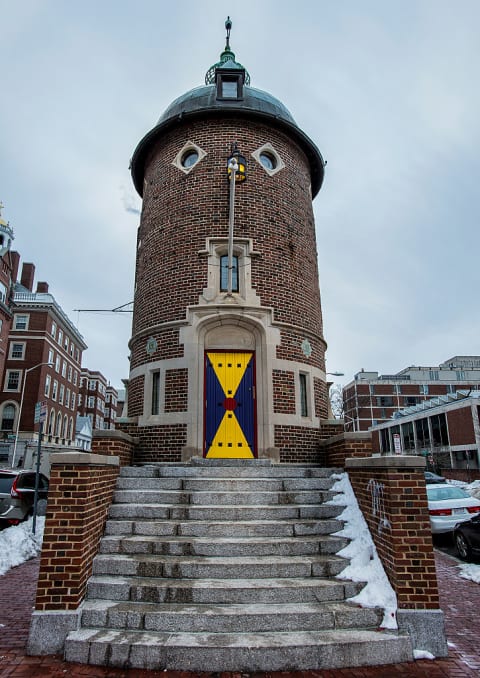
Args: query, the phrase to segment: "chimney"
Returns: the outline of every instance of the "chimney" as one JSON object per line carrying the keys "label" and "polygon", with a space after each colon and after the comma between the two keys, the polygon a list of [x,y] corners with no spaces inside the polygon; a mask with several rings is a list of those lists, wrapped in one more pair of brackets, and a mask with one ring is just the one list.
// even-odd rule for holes
{"label": "chimney", "polygon": [[15,251],[11,251],[10,256],[11,254],[12,268],[11,277],[13,283],[17,282],[17,277],[19,268],[20,260],[20,256],[19,252]]}
{"label": "chimney", "polygon": [[21,285],[27,289],[32,293],[33,287],[34,278],[35,270],[35,265],[32,263],[24,263],[22,268],[21,281]]}
{"label": "chimney", "polygon": [[48,293],[49,287],[48,283],[46,282],[38,282],[36,292],[39,293]]}

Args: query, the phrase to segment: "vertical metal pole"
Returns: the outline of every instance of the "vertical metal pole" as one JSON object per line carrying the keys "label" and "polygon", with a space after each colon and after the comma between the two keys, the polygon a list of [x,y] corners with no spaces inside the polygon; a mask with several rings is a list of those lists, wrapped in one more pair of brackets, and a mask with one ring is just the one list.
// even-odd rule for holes
{"label": "vertical metal pole", "polygon": [[234,224],[234,209],[235,193],[236,173],[238,169],[238,165],[235,159],[232,159],[229,164],[230,174],[230,196],[229,219],[228,250],[228,275],[227,296],[232,296],[233,280],[233,246]]}
{"label": "vertical metal pole", "polygon": [[38,507],[39,478],[40,470],[41,447],[41,443],[43,431],[43,421],[40,421],[39,428],[37,454],[36,466],[35,485],[34,499],[33,520],[32,531],[34,535],[36,531],[37,505]]}

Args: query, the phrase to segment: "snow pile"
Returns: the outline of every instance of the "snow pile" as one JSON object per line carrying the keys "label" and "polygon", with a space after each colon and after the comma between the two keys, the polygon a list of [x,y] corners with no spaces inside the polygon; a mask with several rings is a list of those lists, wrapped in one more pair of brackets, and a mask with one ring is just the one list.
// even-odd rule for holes
{"label": "snow pile", "polygon": [[465,579],[470,580],[476,583],[480,584],[480,565],[474,564],[468,563],[470,564],[463,564],[459,566],[460,572],[460,576]]}
{"label": "snow pile", "polygon": [[429,660],[435,659],[435,656],[431,653],[427,651],[423,650],[415,649],[413,651],[413,655],[415,660],[424,659],[431,659]]}
{"label": "snow pile", "polygon": [[367,582],[361,592],[348,600],[364,607],[380,607],[384,609],[383,628],[394,629],[398,628],[396,620],[397,600],[396,595],[386,575],[372,539],[366,522],[360,509],[347,474],[343,473],[334,476],[337,480],[332,490],[341,493],[326,503],[346,506],[339,519],[345,521],[345,528],[335,534],[353,540],[337,554],[351,560],[350,564],[336,577],[342,579],[347,579],[357,582]]}
{"label": "snow pile", "polygon": [[33,518],[16,526],[12,526],[0,532],[0,575],[4,574],[11,568],[19,565],[32,558],[36,557],[41,551],[45,518],[38,516],[36,524],[36,534],[33,536],[32,529]]}

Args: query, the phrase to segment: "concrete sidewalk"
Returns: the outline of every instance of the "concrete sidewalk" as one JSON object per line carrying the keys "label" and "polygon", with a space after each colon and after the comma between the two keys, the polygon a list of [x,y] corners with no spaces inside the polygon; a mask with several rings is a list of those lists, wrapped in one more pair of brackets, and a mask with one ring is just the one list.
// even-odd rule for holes
{"label": "concrete sidewalk", "polygon": [[480,585],[461,579],[458,575],[457,560],[442,553],[436,552],[436,563],[439,582],[441,606],[445,614],[450,656],[446,659],[420,661],[395,665],[337,670],[258,673],[252,674],[233,673],[215,674],[194,674],[186,672],[126,670],[88,666],[64,662],[60,656],[36,657],[26,657],[25,648],[34,602],[39,563],[39,558],[30,561],[0,576],[0,677],[34,678],[38,676],[75,677],[85,676],[139,678],[152,678],[159,675],[165,678],[192,678],[196,676],[223,678],[242,678],[248,675],[260,678],[390,678],[394,676],[434,678],[480,677],[480,661],[478,624],[480,607]]}

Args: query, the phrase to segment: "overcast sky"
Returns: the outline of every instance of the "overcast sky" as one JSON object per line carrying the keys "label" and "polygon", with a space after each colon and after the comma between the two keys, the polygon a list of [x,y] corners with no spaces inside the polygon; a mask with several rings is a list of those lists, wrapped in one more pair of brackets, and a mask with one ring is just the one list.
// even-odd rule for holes
{"label": "overcast sky", "polygon": [[325,182],[314,203],[328,370],[346,373],[335,380],[346,384],[360,368],[391,374],[409,365],[435,365],[456,354],[479,354],[480,152],[480,2],[476,0],[381,0],[293,1],[167,0],[0,0],[0,199],[5,205],[3,215],[15,229],[14,249],[36,265],[36,280],[48,280],[52,294],[82,333],[89,347],[84,356],[84,365],[102,372],[115,387],[127,376],[131,314],[78,314],[74,309],[110,309],[132,301],[136,234],[141,203],[133,188],[128,167],[134,148],[173,99],[199,84],[224,47],[224,20],[229,13],[233,21],[231,44],[237,58],[250,72],[253,86],[267,90],[285,104],[328,161]]}

